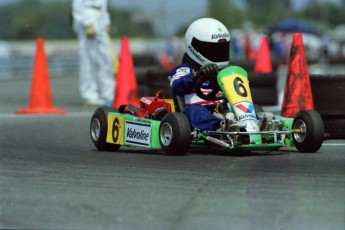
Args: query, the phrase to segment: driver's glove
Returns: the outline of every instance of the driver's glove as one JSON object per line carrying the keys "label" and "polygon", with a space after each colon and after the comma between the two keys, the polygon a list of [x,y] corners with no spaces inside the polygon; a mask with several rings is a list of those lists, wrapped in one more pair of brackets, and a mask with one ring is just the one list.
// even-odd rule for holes
{"label": "driver's glove", "polygon": [[190,81],[190,82],[195,83],[201,76],[202,75],[206,76],[207,79],[211,79],[216,77],[218,73],[218,66],[216,64],[212,63],[210,64],[208,64],[202,67],[191,76]]}
{"label": "driver's glove", "polygon": [[93,26],[91,25],[89,25],[85,27],[85,31],[88,39],[94,39],[96,36],[96,32]]}

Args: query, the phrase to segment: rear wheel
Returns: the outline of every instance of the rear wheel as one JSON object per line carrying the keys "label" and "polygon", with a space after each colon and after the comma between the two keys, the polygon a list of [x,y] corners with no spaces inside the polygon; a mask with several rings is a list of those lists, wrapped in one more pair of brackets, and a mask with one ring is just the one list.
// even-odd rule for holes
{"label": "rear wheel", "polygon": [[107,131],[108,125],[107,120],[107,116],[108,112],[113,112],[117,111],[113,108],[98,108],[94,113],[91,120],[90,125],[90,133],[92,141],[96,148],[101,151],[115,151],[119,150],[120,146],[121,145],[111,144],[106,142]]}
{"label": "rear wheel", "polygon": [[293,123],[293,129],[299,129],[302,131],[299,133],[293,133],[293,141],[295,146],[298,150],[300,152],[312,153],[318,151],[323,143],[324,137],[324,126],[323,121],[320,115],[317,111],[311,110],[300,110],[295,117]]}
{"label": "rear wheel", "polygon": [[160,124],[159,131],[159,140],[162,148],[167,155],[184,155],[188,150],[191,139],[191,130],[189,122],[186,116],[182,113],[167,113],[162,119]]}

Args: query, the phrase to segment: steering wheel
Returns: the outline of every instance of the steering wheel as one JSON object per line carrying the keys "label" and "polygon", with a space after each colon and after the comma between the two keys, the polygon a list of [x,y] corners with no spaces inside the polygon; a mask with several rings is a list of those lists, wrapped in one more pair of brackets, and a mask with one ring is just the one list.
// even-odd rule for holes
{"label": "steering wheel", "polygon": [[[217,79],[216,77],[211,78],[206,76],[207,75],[202,74],[196,82],[195,86],[194,88],[197,95],[201,98],[205,100],[211,101],[215,101],[219,100],[224,99],[224,94],[218,95],[217,95],[220,90],[221,90],[218,84]],[[209,86],[211,91],[206,94],[203,93],[201,89],[202,89],[202,85],[209,80],[210,82]]]}

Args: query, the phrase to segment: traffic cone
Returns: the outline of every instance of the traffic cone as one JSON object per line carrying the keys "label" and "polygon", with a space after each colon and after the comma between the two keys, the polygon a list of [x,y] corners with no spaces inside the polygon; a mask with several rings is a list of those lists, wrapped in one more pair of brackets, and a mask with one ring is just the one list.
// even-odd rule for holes
{"label": "traffic cone", "polygon": [[302,34],[300,33],[293,33],[293,39],[290,54],[288,62],[289,67],[288,68],[287,79],[284,92],[284,97],[282,105],[282,110],[281,115],[287,117],[293,117],[301,110],[314,110],[314,106],[311,86],[309,76],[307,65],[307,61],[304,48]]}
{"label": "traffic cone", "polygon": [[136,77],[134,69],[133,59],[129,47],[129,42],[127,37],[122,38],[119,62],[119,67],[116,79],[117,85],[116,83],[115,97],[113,101],[113,107],[118,108],[124,104],[131,104],[135,106],[139,106],[139,100],[137,96],[137,86]]}
{"label": "traffic cone", "polygon": [[41,37],[36,40],[36,52],[34,61],[34,65],[32,82],[29,103],[28,107],[21,109],[15,111],[16,114],[65,114],[65,110],[56,108],[53,105],[51,90],[49,80],[47,61],[44,49],[44,41]]}
{"label": "traffic cone", "polygon": [[256,55],[255,52],[252,47],[251,44],[250,40],[248,36],[247,35],[244,39],[244,45],[246,58],[249,60],[251,60],[255,59]]}
{"label": "traffic cone", "polygon": [[271,73],[272,71],[272,67],[270,55],[269,41],[267,37],[263,37],[261,40],[257,56],[254,68],[254,71],[260,73],[266,74],[267,73]]}
{"label": "traffic cone", "polygon": [[167,53],[166,52],[162,52],[164,53],[161,53],[161,56],[159,64],[165,69],[167,70],[171,70],[174,66],[175,65],[172,65],[169,59],[169,57]]}

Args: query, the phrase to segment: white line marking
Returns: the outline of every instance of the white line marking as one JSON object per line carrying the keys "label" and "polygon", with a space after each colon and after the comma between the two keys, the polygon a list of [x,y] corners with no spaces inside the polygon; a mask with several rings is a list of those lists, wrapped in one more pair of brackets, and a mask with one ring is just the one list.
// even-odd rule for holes
{"label": "white line marking", "polygon": [[323,146],[345,146],[345,143],[323,143]]}

